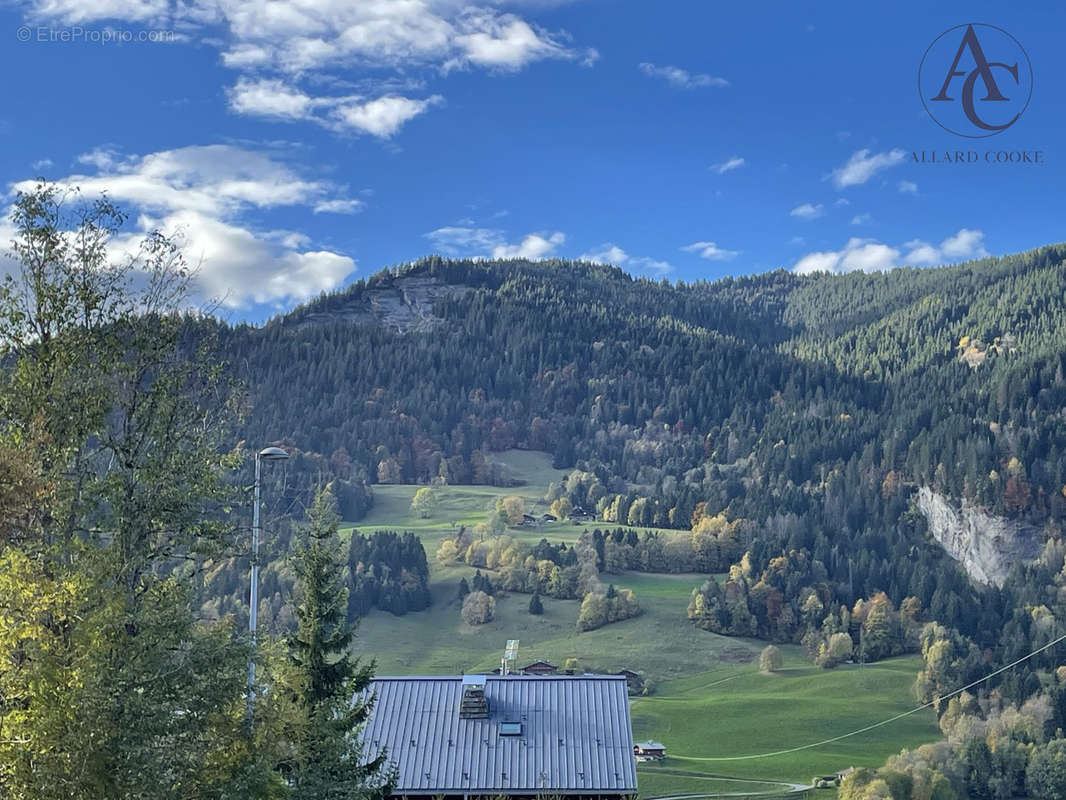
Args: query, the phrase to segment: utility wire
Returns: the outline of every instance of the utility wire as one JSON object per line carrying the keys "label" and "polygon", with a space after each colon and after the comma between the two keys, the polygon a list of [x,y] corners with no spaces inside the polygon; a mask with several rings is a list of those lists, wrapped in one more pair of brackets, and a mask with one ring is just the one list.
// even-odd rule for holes
{"label": "utility wire", "polygon": [[819,747],[867,732],[928,708],[940,701],[946,700],[971,688],[1023,662],[1065,640],[1066,633],[1045,645],[1014,661],[964,686],[938,698],[889,718],[838,736],[807,744],[771,752],[739,756],[699,757],[678,755],[670,756],[681,760],[696,761],[735,761],[765,758],[788,754]]}

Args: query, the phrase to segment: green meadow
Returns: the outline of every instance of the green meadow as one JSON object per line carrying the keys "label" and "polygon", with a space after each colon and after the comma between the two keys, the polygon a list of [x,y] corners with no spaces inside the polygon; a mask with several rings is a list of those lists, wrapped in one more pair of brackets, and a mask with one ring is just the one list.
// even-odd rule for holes
{"label": "green meadow", "polygon": [[[920,661],[912,656],[861,667],[849,666],[827,671],[812,666],[798,647],[784,646],[785,668],[772,676],[758,673],[757,659],[764,642],[719,636],[693,628],[684,617],[690,593],[706,576],[630,573],[612,577],[615,585],[634,589],[643,610],[641,616],[586,633],[575,631],[579,601],[543,598],[544,615],[528,614],[528,594],[498,596],[494,620],[474,627],[461,621],[457,599],[459,581],[475,572],[464,565],[439,566],[434,557],[439,543],[459,526],[482,522],[498,497],[511,493],[523,496],[531,514],[547,511],[543,498],[548,482],[562,480],[566,472],[552,469],[545,454],[514,451],[500,455],[522,487],[449,486],[439,489],[439,507],[431,519],[420,519],[409,507],[417,486],[375,486],[375,507],[353,530],[397,529],[417,532],[423,541],[431,569],[432,608],[400,617],[375,610],[360,622],[356,649],[376,661],[378,674],[448,674],[490,670],[498,665],[506,639],[520,639],[519,664],[542,658],[561,665],[567,658],[576,658],[582,671],[606,672],[629,668],[645,676],[650,693],[631,702],[635,739],[655,738],[667,746],[667,760],[661,765],[640,765],[641,796],[772,791],[776,787],[747,781],[808,782],[815,775],[830,774],[849,766],[877,765],[894,752],[939,738],[935,715],[929,710],[830,745],[760,758],[748,758],[797,747],[852,731],[912,708],[914,702],[910,689]],[[576,541],[584,526],[553,522],[540,529],[512,529],[506,533],[526,541]]]}
{"label": "green meadow", "polygon": [[860,667],[851,665],[825,671],[808,663],[798,648],[786,648],[785,670],[768,676],[750,668],[725,668],[664,682],[651,697],[636,698],[631,705],[636,739],[655,738],[667,746],[667,760],[661,767],[641,766],[640,779],[642,794],[649,796],[685,791],[698,791],[699,775],[713,774],[755,779],[807,782],[815,775],[830,775],[849,766],[876,766],[898,751],[940,738],[933,711],[919,712],[862,734],[818,747],[773,755],[854,731],[908,710],[915,706],[910,691],[920,661],[917,657],[898,658]]}

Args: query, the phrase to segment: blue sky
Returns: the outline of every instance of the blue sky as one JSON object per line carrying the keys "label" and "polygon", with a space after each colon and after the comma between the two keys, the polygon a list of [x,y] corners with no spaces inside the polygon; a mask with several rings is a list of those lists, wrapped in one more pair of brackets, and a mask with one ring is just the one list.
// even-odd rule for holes
{"label": "blue sky", "polygon": [[[106,190],[133,214],[123,246],[153,226],[182,235],[205,296],[221,298],[230,318],[260,320],[320,292],[431,252],[474,256],[583,257],[615,263],[635,274],[691,280],[775,269],[871,269],[950,262],[1060,242],[1066,108],[1060,54],[1066,12],[1050,3],[1011,8],[1000,3],[767,3],[431,0],[41,0],[0,9],[9,44],[0,49],[7,101],[0,115],[4,184],[9,195],[35,176],[78,185],[88,194]],[[918,62],[942,31],[969,21],[997,24],[1023,44],[1033,68],[1032,101],[1016,124],[990,139],[965,139],[942,129],[927,114],[917,92]],[[912,152],[976,151],[977,164],[913,163]],[[1042,152],[1042,164],[984,164],[987,152]],[[950,45],[935,72],[946,76],[955,45]]]}

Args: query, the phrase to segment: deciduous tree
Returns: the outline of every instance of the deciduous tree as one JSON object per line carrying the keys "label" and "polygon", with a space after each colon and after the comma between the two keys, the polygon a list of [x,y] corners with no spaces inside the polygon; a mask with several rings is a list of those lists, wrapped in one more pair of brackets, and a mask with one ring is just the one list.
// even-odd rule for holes
{"label": "deciduous tree", "polygon": [[783,665],[783,657],[779,648],[774,645],[769,645],[760,652],[760,671],[767,673],[772,673],[780,670]]}
{"label": "deciduous tree", "polygon": [[436,510],[439,504],[439,500],[437,494],[432,488],[426,487],[421,487],[414,494],[411,505],[412,510],[416,512],[423,519],[431,517]]}
{"label": "deciduous tree", "polygon": [[481,590],[476,590],[471,592],[464,598],[461,611],[462,619],[469,625],[478,625],[487,623],[493,619],[495,610],[495,600],[492,596]]}

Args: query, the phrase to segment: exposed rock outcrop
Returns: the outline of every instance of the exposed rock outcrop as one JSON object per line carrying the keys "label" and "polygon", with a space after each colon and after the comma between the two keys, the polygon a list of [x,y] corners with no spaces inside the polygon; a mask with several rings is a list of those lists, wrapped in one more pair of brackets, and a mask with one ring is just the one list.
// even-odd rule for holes
{"label": "exposed rock outcrop", "polygon": [[1002,586],[1010,569],[1017,563],[1034,559],[1039,555],[1042,543],[1039,529],[1021,522],[989,515],[964,499],[961,509],[956,509],[946,498],[927,487],[920,487],[918,494],[918,506],[927,520],[931,533],[949,555],[961,563],[972,579],[981,583]]}
{"label": "exposed rock outcrop", "polygon": [[444,321],[433,313],[433,305],[439,298],[463,295],[470,291],[470,287],[445,283],[436,277],[411,276],[396,278],[383,287],[368,289],[348,305],[326,311],[313,312],[300,319],[298,326],[304,326],[339,321],[345,321],[357,324],[378,324],[404,332],[428,332],[439,326]]}

